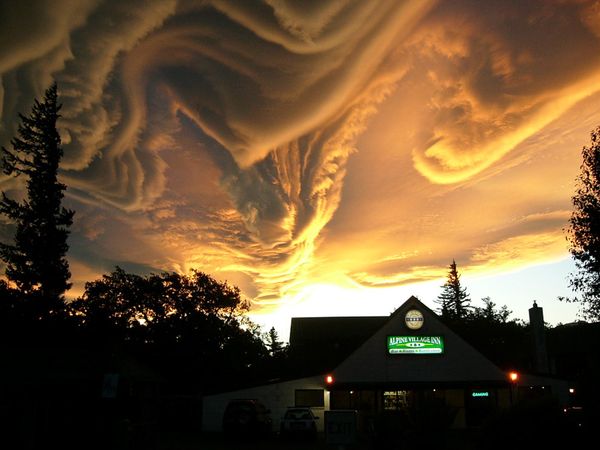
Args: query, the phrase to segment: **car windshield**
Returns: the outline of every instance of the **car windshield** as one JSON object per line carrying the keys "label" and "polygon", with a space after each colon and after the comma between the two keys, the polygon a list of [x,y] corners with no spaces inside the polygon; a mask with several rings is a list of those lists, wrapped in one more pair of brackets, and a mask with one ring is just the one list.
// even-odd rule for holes
{"label": "car windshield", "polygon": [[288,410],[285,415],[285,419],[296,420],[308,420],[312,419],[312,416],[309,410]]}

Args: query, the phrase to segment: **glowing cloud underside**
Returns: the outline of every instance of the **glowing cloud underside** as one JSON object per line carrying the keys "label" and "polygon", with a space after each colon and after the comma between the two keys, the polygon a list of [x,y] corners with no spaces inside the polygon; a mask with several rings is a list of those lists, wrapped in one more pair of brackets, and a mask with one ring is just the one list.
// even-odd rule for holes
{"label": "glowing cloud underside", "polygon": [[[6,47],[0,54],[0,144],[7,145],[16,128],[17,112],[28,112],[31,102],[55,78],[62,100],[63,174],[72,207],[78,211],[70,245],[76,285],[119,264],[135,264],[140,271],[202,269],[237,284],[258,305],[292,302],[308,292],[310,284],[331,283],[348,288],[395,286],[439,277],[448,261],[459,256],[466,266],[479,272],[555,258],[564,252],[560,230],[568,216],[569,185],[540,199],[534,175],[525,187],[523,168],[543,155],[555,161],[540,161],[541,179],[560,165],[572,168],[560,176],[563,184],[574,178],[575,154],[565,158],[562,145],[572,145],[599,116],[589,101],[600,89],[600,9],[596,2],[521,4],[411,1],[203,1],[58,1],[0,7],[0,40]],[[472,217],[468,209],[484,202],[491,206],[487,217]],[[527,195],[499,196],[500,182],[504,186]],[[14,180],[5,179],[2,189],[19,190]],[[30,33],[15,33],[26,23]]]}

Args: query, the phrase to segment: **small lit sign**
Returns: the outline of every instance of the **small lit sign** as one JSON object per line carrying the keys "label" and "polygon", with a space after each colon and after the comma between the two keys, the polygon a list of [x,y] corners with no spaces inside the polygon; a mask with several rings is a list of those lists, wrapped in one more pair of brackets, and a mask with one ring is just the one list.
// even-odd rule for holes
{"label": "small lit sign", "polygon": [[409,329],[414,330],[419,329],[423,326],[424,318],[422,313],[419,310],[413,309],[407,312],[405,316],[405,324]]}
{"label": "small lit sign", "polygon": [[387,343],[388,354],[442,354],[444,351],[444,341],[442,336],[388,336]]}
{"label": "small lit sign", "polygon": [[481,397],[489,397],[489,392],[487,391],[473,391],[471,394],[471,396],[476,398]]}

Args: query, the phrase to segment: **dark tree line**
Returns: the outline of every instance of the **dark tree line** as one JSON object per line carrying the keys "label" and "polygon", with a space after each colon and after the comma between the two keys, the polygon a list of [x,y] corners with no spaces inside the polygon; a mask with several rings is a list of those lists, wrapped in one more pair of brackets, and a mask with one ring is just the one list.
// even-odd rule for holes
{"label": "dark tree line", "polygon": [[0,280],[0,331],[3,341],[17,347],[74,346],[98,352],[119,353],[139,360],[169,379],[184,383],[209,383],[215,388],[237,378],[237,385],[246,377],[252,377],[273,369],[273,361],[281,359],[286,350],[278,340],[274,329],[266,337],[245,315],[249,305],[241,298],[239,289],[221,282],[200,271],[193,271],[187,275],[167,272],[142,276],[129,273],[119,268],[97,280],[86,283],[84,295],[70,302],[66,301],[64,295],[71,285],[67,258],[69,229],[75,213],[62,206],[66,186],[58,180],[59,163],[63,155],[60,137],[56,127],[61,106],[58,102],[57,87],[55,83],[46,91],[43,100],[35,100],[30,116],[21,115],[18,136],[11,140],[11,149],[2,148],[0,154],[5,174],[25,179],[25,199],[18,201],[1,192],[0,213],[7,218],[14,236],[14,243],[0,243],[0,257],[5,267],[5,280]]}
{"label": "dark tree line", "polygon": [[483,303],[484,307],[479,307],[471,305],[471,299],[466,288],[462,284],[455,260],[453,260],[449,267],[446,281],[442,287],[442,291],[435,302],[440,305],[438,311],[443,319],[449,322],[455,323],[466,322],[475,320],[484,321],[491,323],[506,323],[512,312],[504,305],[500,307],[488,296],[481,299]]}
{"label": "dark tree line", "polygon": [[203,272],[193,271],[188,275],[167,272],[145,276],[130,274],[117,267],[113,272],[86,284],[84,294],[68,305],[67,313],[79,336],[89,348],[104,348],[114,345],[157,369],[164,376],[186,386],[203,383],[211,389],[243,384],[243,378],[260,378],[270,366],[269,350],[258,327],[245,317],[249,305],[241,299],[239,288],[220,282]]}
{"label": "dark tree line", "polygon": [[584,317],[594,320],[600,320],[600,126],[591,132],[591,145],[582,147],[582,162],[577,180],[577,189],[572,201],[574,208],[570,220],[570,225],[567,231],[567,238],[572,256],[575,261],[577,272],[572,275],[569,282],[570,286],[580,297],[565,300],[581,302]]}
{"label": "dark tree line", "polygon": [[446,282],[442,286],[442,291],[435,301],[440,306],[438,310],[442,318],[449,322],[463,322],[476,320],[500,323],[506,323],[512,311],[508,310],[506,305],[499,307],[489,296],[481,299],[484,305],[483,307],[472,306],[470,296],[466,288],[462,284],[455,260],[449,265]]}
{"label": "dark tree line", "polygon": [[462,283],[456,263],[454,259],[448,268],[447,278],[436,301],[439,306],[438,311],[443,321],[483,354],[502,368],[528,368],[530,358],[528,345],[521,345],[530,340],[529,329],[527,325],[518,320],[510,320],[511,311],[505,305],[499,306],[489,297],[482,298],[483,307],[472,305],[471,299],[466,287]]}

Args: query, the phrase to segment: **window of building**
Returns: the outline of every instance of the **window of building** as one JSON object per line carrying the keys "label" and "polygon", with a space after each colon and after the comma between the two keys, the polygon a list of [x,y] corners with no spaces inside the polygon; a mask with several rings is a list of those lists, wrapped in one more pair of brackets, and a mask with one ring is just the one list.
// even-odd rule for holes
{"label": "window of building", "polygon": [[324,389],[296,389],[295,392],[295,407],[324,407]]}
{"label": "window of building", "polygon": [[402,390],[397,391],[384,391],[383,395],[384,403],[384,410],[398,410],[406,408],[408,405],[408,391]]}

